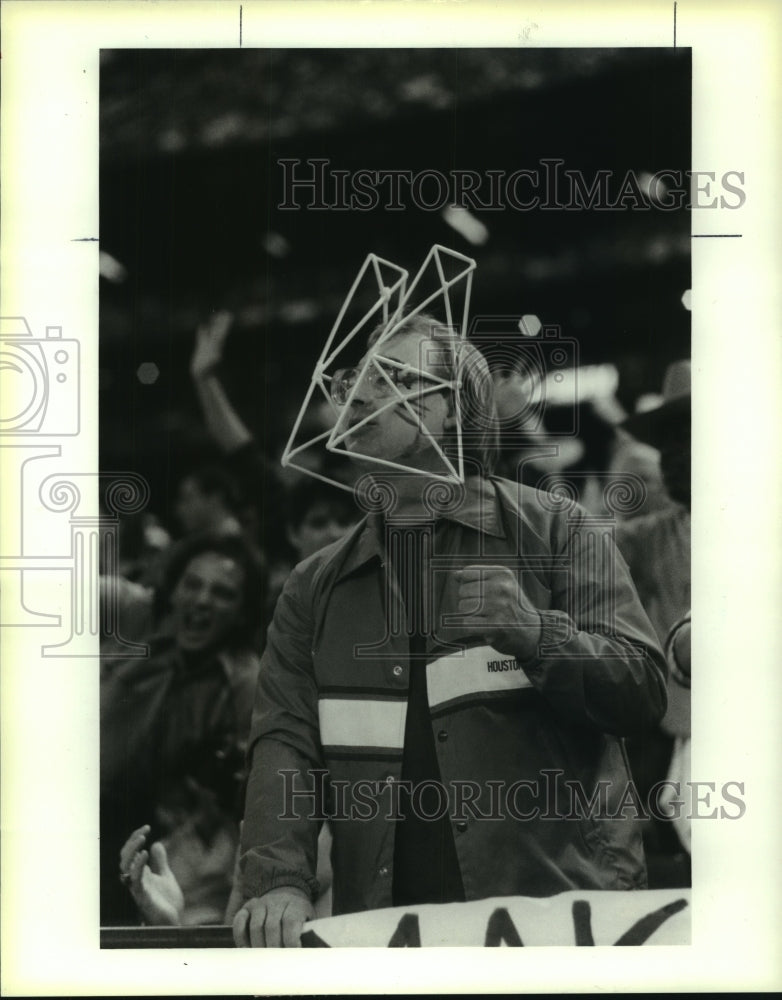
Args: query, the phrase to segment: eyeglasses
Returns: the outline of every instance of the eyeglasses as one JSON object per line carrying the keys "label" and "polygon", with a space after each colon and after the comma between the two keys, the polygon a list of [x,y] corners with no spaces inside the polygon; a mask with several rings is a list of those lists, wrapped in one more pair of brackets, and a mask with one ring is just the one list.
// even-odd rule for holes
{"label": "eyeglasses", "polygon": [[[444,391],[451,387],[442,380],[416,370],[383,365],[375,361],[367,367],[362,380],[376,398],[386,398],[392,395],[395,388],[401,393],[415,395],[424,391],[427,386],[439,385]],[[349,394],[358,381],[362,370],[358,366],[335,371],[330,384],[330,394],[333,401],[340,406],[345,406]]]}

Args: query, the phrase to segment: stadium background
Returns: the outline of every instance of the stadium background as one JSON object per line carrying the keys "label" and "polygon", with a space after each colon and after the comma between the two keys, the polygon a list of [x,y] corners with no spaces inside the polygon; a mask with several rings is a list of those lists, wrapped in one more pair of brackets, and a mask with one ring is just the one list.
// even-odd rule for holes
{"label": "stadium background", "polygon": [[612,363],[619,372],[618,399],[629,411],[640,394],[658,392],[667,363],[690,354],[690,315],[681,298],[690,287],[690,212],[680,209],[472,211],[489,232],[483,245],[473,245],[449,226],[441,212],[419,210],[408,200],[404,211],[285,211],[276,207],[283,199],[281,158],[327,158],[332,169],[507,171],[538,168],[542,158],[558,158],[589,180],[601,169],[616,179],[691,168],[691,64],[690,49],[103,50],[101,61],[100,209],[100,465],[105,470],[131,469],[146,476],[152,488],[151,506],[169,523],[174,485],[181,472],[213,457],[188,375],[195,325],[213,309],[229,308],[237,315],[221,374],[232,400],[271,458],[279,454],[305,390],[317,354],[358,269],[370,250],[415,272],[433,243],[443,244],[477,259],[472,315],[535,315],[578,341],[581,364]]}

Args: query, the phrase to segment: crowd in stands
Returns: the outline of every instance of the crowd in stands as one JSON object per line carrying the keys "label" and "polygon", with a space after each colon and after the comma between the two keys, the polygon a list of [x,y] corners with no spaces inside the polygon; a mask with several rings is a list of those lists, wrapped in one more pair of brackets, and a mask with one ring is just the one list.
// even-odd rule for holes
{"label": "crowd in stands", "polygon": [[[347,490],[301,474],[283,474],[235,410],[220,377],[223,347],[231,325],[230,314],[218,313],[198,329],[189,370],[203,416],[204,430],[222,454],[222,461],[189,469],[177,484],[173,509],[177,523],[165,526],[151,509],[121,523],[119,573],[102,587],[113,587],[122,638],[147,646],[147,655],[130,655],[114,634],[103,637],[101,667],[101,923],[106,926],[139,923],[222,924],[233,884],[246,775],[245,752],[260,654],[277,597],[294,565],[337,539],[362,515],[342,470],[329,477],[344,480]],[[503,451],[499,475],[532,484],[552,475],[573,483],[581,503],[596,514],[605,512],[601,493],[588,473],[633,477],[643,484],[636,505],[617,517],[617,543],[662,646],[668,642],[668,656],[680,685],[689,683],[690,552],[689,547],[689,365],[680,363],[663,386],[663,404],[622,423],[601,421],[606,444],[603,468],[589,468],[589,442],[577,437],[554,439],[537,432],[525,446],[522,413],[528,415],[529,383],[506,366],[493,372],[499,413],[514,444]],[[689,714],[674,706],[656,734],[628,745],[634,777],[641,791],[679,767],[689,746]],[[689,884],[689,831],[652,820],[645,836],[651,887]],[[324,826],[318,879],[328,888],[328,831]],[[319,912],[329,912],[326,897]]]}

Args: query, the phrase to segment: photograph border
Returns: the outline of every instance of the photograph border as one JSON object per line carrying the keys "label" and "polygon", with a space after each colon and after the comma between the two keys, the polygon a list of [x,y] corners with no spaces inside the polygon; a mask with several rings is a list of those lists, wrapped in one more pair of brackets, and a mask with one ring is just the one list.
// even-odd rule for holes
{"label": "photograph border", "polygon": [[[91,0],[5,0],[2,12],[2,316],[24,318],[33,338],[75,340],[79,345],[78,432],[0,446],[3,477],[2,758],[2,898],[3,992],[8,995],[443,992],[766,990],[782,987],[779,832],[780,736],[779,523],[782,351],[779,338],[781,238],[779,195],[782,11],[776,3],[647,2],[639,4],[483,3],[478,0],[355,4],[326,0],[223,2]],[[44,653],[34,611],[25,622],[5,617],[13,601],[65,615],[74,535],[97,519],[98,391],[98,93],[100,48],[379,46],[684,46],[693,50],[693,170],[743,173],[747,199],[739,208],[692,211],[693,505],[693,579],[694,657],[699,665],[693,711],[693,779],[742,782],[747,808],[740,820],[693,824],[693,945],[660,948],[653,966],[630,953],[540,949],[500,954],[469,949],[427,950],[400,958],[375,949],[304,952],[99,951],[97,886],[98,788],[97,637],[89,638],[67,658]],[[27,462],[55,458],[58,478],[77,485],[75,493],[52,484],[48,497],[25,495]],[[63,394],[49,402],[64,427],[73,427],[73,397]],[[21,569],[36,571],[22,595]]]}

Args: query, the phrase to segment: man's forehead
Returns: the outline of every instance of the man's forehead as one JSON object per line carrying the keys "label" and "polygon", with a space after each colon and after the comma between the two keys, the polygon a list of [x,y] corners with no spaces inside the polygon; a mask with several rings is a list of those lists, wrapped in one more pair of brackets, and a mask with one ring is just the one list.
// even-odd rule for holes
{"label": "man's forehead", "polygon": [[364,360],[369,357],[381,359],[385,358],[418,367],[425,368],[433,364],[442,364],[444,360],[444,352],[445,346],[442,341],[436,340],[428,333],[424,331],[403,331],[388,338],[373,346],[367,354]]}

